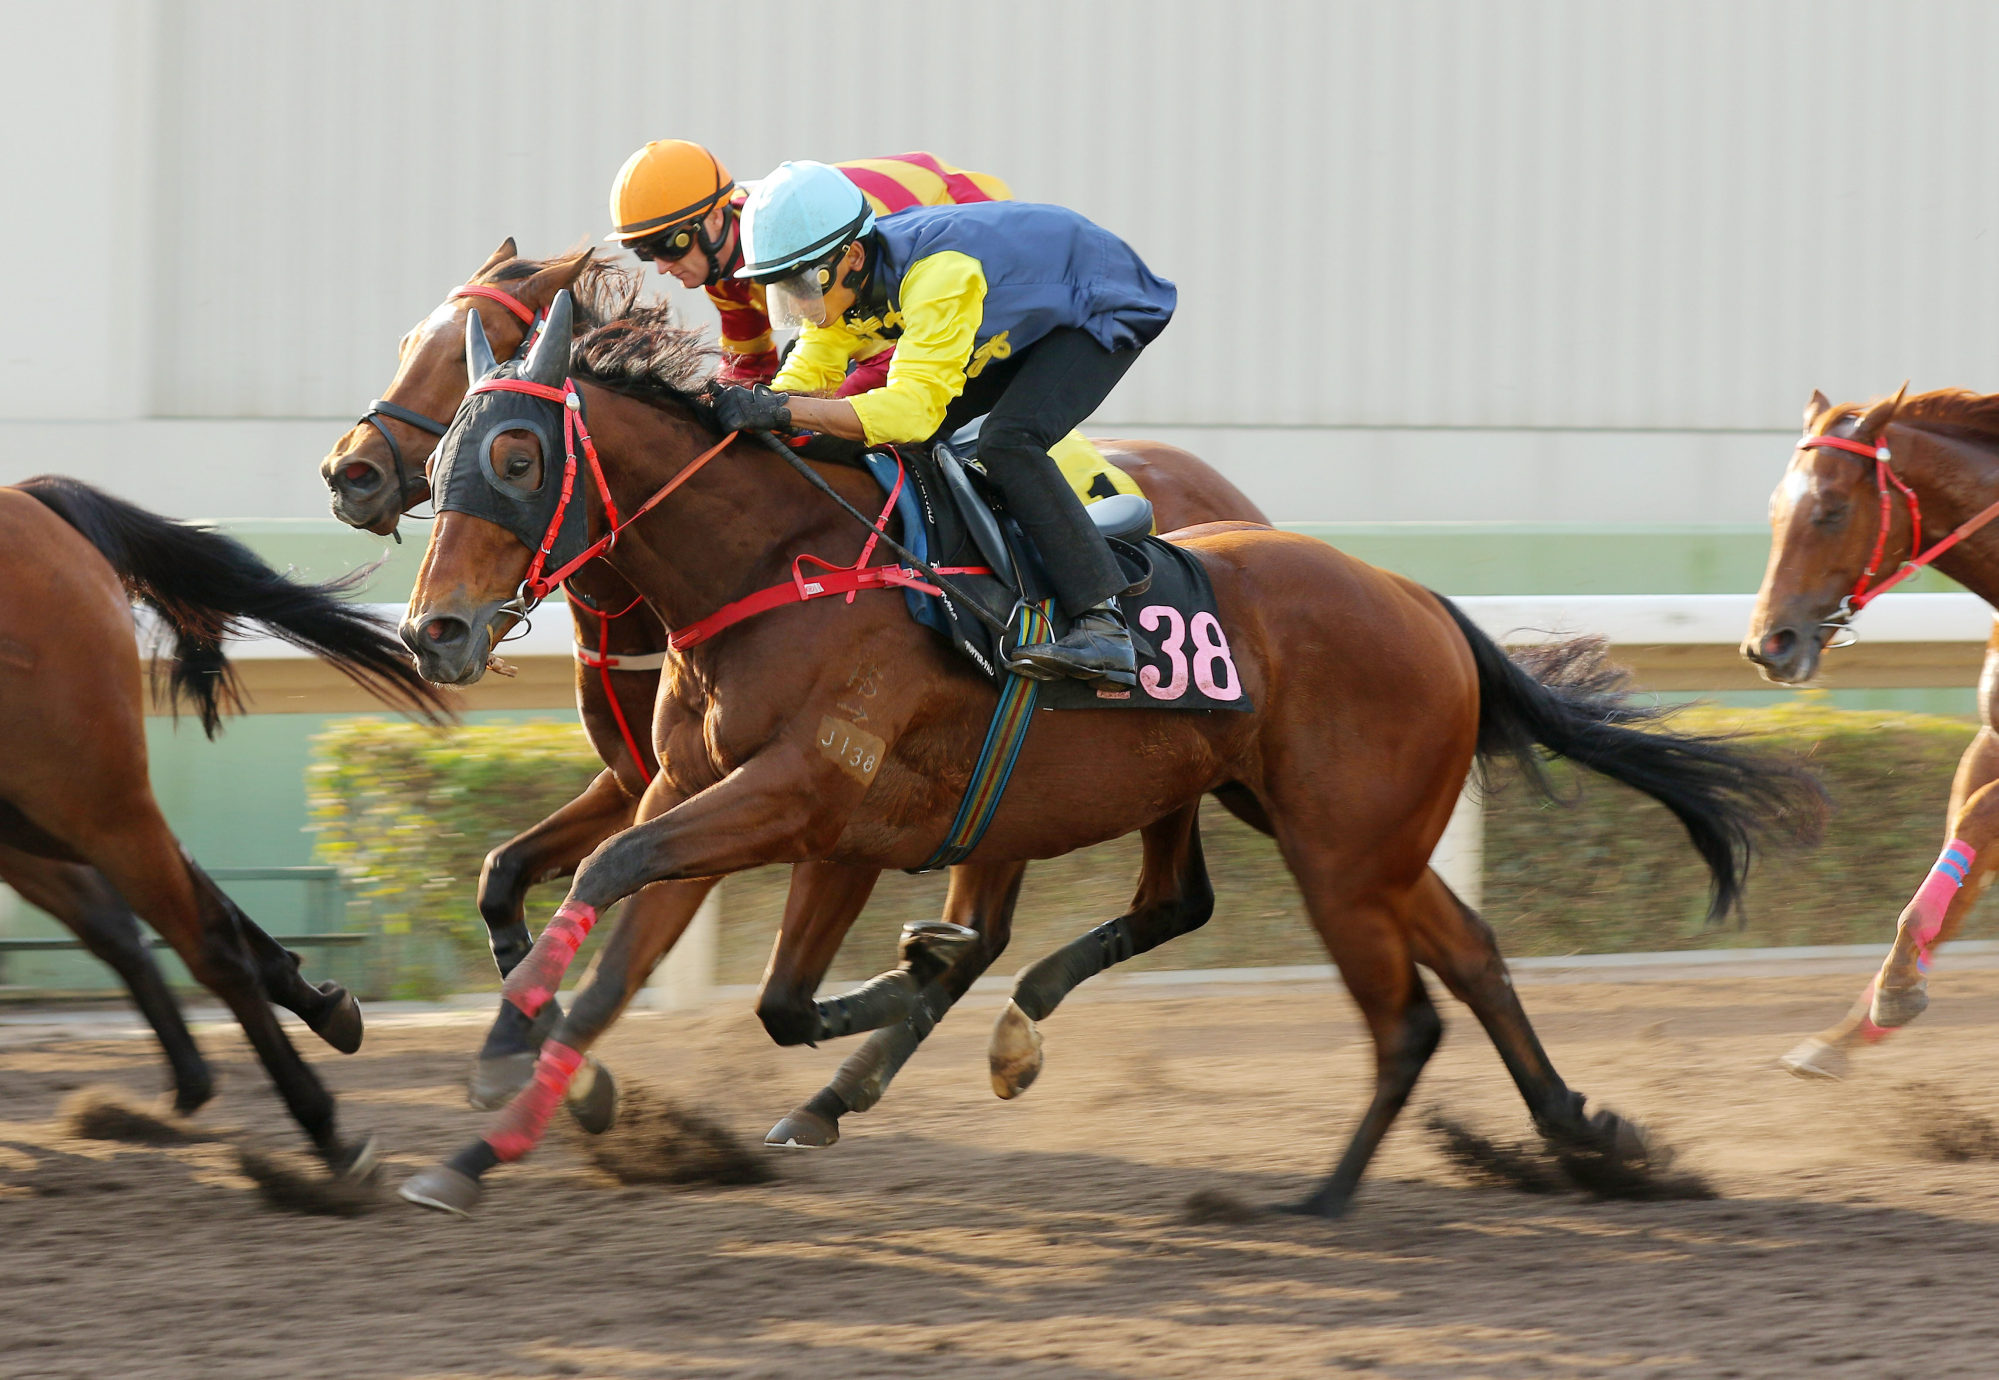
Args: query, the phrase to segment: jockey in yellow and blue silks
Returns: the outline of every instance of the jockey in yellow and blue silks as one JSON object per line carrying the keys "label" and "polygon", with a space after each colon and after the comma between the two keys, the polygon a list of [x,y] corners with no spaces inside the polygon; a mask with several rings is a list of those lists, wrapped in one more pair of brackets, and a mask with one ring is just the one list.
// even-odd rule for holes
{"label": "jockey in yellow and blue silks", "polygon": [[[1057,641],[1018,648],[1009,664],[1023,674],[1136,684],[1132,640],[1116,598],[1128,580],[1047,450],[1094,411],[1173,313],[1178,295],[1120,239],[1065,208],[1014,201],[917,209],[878,221],[854,185],[826,164],[787,163],[755,188],[741,223],[748,263],[738,274],[765,284],[773,324],[803,326],[795,351],[768,388],[725,388],[717,397],[718,416],[728,429],[808,429],[875,444],[925,441],[984,414],[980,459],[1041,556],[1071,628]],[[836,390],[854,353],[885,336],[897,341],[885,386],[847,398],[815,397]]]}

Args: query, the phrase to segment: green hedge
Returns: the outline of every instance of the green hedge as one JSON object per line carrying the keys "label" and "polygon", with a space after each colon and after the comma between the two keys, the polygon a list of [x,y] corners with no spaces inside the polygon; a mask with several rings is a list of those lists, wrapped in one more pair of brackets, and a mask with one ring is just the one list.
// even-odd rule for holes
{"label": "green hedge", "polygon": [[[1660,807],[1619,786],[1556,766],[1563,803],[1539,801],[1517,783],[1502,783],[1486,808],[1484,910],[1512,956],[1882,940],[1937,849],[1952,769],[1971,732],[1963,721],[1914,714],[1837,710],[1804,696],[1774,709],[1692,709],[1680,722],[1709,731],[1739,731],[1812,760],[1834,797],[1835,813],[1824,847],[1766,858],[1752,879],[1746,918],[1722,928],[1704,925],[1705,880],[1676,823]],[[317,739],[309,786],[321,860],[342,866],[380,933],[371,988],[404,996],[492,986],[493,976],[472,894],[485,852],[575,796],[597,767],[574,721],[466,727],[442,736],[401,722],[339,721]],[[1204,812],[1204,837],[1219,902],[1210,926],[1136,962],[1139,967],[1211,967],[1321,962],[1325,959],[1272,845],[1213,806]],[[1137,840],[1127,839],[1033,865],[1024,888],[1004,972],[1125,908],[1138,872]],[[724,882],[720,969],[723,982],[756,981],[780,914],[788,871],[764,868]],[[904,921],[940,913],[945,879],[888,874],[841,955],[835,975],[860,977],[892,964],[895,932]],[[560,882],[536,890],[529,917],[537,926],[563,894]]]}

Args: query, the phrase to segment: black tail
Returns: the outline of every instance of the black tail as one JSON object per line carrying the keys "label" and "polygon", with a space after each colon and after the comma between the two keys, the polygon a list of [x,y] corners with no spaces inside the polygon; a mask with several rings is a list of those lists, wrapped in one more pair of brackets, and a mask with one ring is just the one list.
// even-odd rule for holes
{"label": "black tail", "polygon": [[134,598],[153,608],[173,631],[176,646],[169,678],[171,702],[191,701],[206,733],[213,738],[224,713],[241,708],[239,685],[222,649],[223,639],[248,623],[326,660],[385,703],[435,723],[452,713],[439,690],[423,680],[393,630],[379,619],[338,598],[365,577],[366,570],[321,585],[297,583],[271,569],[241,543],[213,531],[163,518],[70,478],[41,475],[15,485],[72,526],[107,559]]}
{"label": "black tail", "polygon": [[1543,765],[1543,753],[1563,756],[1652,796],[1679,819],[1712,875],[1710,920],[1725,915],[1739,903],[1757,836],[1775,833],[1802,841],[1817,837],[1828,801],[1816,777],[1796,764],[1710,736],[1641,729],[1670,715],[1674,708],[1633,700],[1625,673],[1607,661],[1605,640],[1591,636],[1522,650],[1510,656],[1449,600],[1437,595],[1468,641],[1476,664],[1480,694],[1478,753],[1482,769],[1498,758],[1512,759],[1545,795],[1553,793]]}

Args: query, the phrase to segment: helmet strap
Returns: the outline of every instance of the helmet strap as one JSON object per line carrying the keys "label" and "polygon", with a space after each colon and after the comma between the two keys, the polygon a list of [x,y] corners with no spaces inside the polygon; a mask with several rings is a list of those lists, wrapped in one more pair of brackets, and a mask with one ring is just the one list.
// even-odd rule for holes
{"label": "helmet strap", "polygon": [[[743,258],[739,228],[739,214],[733,206],[725,202],[720,206],[724,213],[724,227],[719,237],[711,240],[705,230],[706,213],[695,223],[694,234],[708,261],[708,270],[704,286],[715,286],[742,266]],[[733,241],[733,245],[725,261],[722,250]]]}
{"label": "helmet strap", "polygon": [[871,231],[859,238],[864,254],[861,266],[843,275],[841,285],[855,292],[855,302],[849,309],[847,315],[871,316],[880,314],[886,307],[886,292],[879,283],[875,271],[879,257],[879,238],[875,232]]}

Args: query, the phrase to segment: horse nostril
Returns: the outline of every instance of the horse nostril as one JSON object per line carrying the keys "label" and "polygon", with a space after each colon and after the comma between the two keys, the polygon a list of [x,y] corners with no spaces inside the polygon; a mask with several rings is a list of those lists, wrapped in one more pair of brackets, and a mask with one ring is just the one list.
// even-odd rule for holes
{"label": "horse nostril", "polygon": [[441,646],[450,643],[462,641],[468,631],[464,623],[458,619],[436,618],[424,625],[423,632],[425,637],[434,644]]}
{"label": "horse nostril", "polygon": [[1760,645],[1761,652],[1766,659],[1774,661],[1783,659],[1794,649],[1798,637],[1794,630],[1786,628],[1777,630],[1764,638]]}

